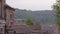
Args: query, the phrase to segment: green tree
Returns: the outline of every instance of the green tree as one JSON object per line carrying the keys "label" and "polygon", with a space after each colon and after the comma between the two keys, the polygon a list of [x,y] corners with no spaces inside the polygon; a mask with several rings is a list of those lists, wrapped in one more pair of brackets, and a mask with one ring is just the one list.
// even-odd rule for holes
{"label": "green tree", "polygon": [[32,19],[30,18],[29,17],[26,21],[26,24],[29,25],[33,25],[34,23]]}
{"label": "green tree", "polygon": [[60,34],[60,7],[58,2],[60,1],[57,1],[53,6],[53,8],[56,12],[56,18],[57,16],[56,23],[59,27],[59,34]]}

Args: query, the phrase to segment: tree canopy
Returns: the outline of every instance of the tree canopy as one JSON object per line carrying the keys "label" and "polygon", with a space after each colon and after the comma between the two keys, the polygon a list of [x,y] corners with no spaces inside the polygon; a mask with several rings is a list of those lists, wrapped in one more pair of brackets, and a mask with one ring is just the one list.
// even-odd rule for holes
{"label": "tree canopy", "polygon": [[57,23],[55,23],[59,26],[59,30],[58,34],[60,34],[60,7],[59,3],[60,1],[58,1],[53,5],[53,9],[56,11]]}
{"label": "tree canopy", "polygon": [[33,25],[34,23],[33,24],[33,19],[29,18],[26,20],[26,24],[29,25]]}
{"label": "tree canopy", "polygon": [[53,5],[53,9],[56,11],[57,23],[60,27],[60,9],[58,1]]}

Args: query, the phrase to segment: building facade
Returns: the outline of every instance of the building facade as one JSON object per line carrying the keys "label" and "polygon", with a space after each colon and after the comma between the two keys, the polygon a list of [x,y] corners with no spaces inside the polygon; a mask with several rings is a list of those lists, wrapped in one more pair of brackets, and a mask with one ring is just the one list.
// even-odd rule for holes
{"label": "building facade", "polygon": [[7,33],[6,29],[11,26],[12,26],[14,22],[14,18],[13,11],[14,13],[14,8],[13,8],[6,4],[6,0],[0,0],[0,34],[7,34],[6,31]]}
{"label": "building facade", "polygon": [[5,18],[5,14],[4,16],[5,12],[4,10],[5,0],[0,0],[0,34],[5,34],[5,22],[6,24]]}
{"label": "building facade", "polygon": [[7,0],[0,0],[0,20],[6,20],[6,23],[8,19],[9,21],[8,20],[8,24],[10,20],[11,23],[14,18],[13,16],[14,8],[11,7],[4,2]]}
{"label": "building facade", "polygon": [[5,5],[6,17],[6,25],[8,26],[12,26],[14,23],[14,13],[13,15],[14,9],[7,5]]}

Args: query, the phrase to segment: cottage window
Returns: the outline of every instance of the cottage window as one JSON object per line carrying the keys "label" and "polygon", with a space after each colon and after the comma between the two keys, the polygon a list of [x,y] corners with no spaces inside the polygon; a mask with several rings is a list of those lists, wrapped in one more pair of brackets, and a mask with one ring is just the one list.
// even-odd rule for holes
{"label": "cottage window", "polygon": [[12,14],[10,14],[10,18],[12,18]]}

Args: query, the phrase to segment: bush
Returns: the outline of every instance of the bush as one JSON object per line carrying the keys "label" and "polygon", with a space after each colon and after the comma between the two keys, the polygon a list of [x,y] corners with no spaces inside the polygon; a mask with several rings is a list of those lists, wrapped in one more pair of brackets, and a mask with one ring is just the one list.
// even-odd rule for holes
{"label": "bush", "polygon": [[34,24],[32,19],[30,18],[29,17],[26,21],[26,24],[29,25],[33,25]]}

